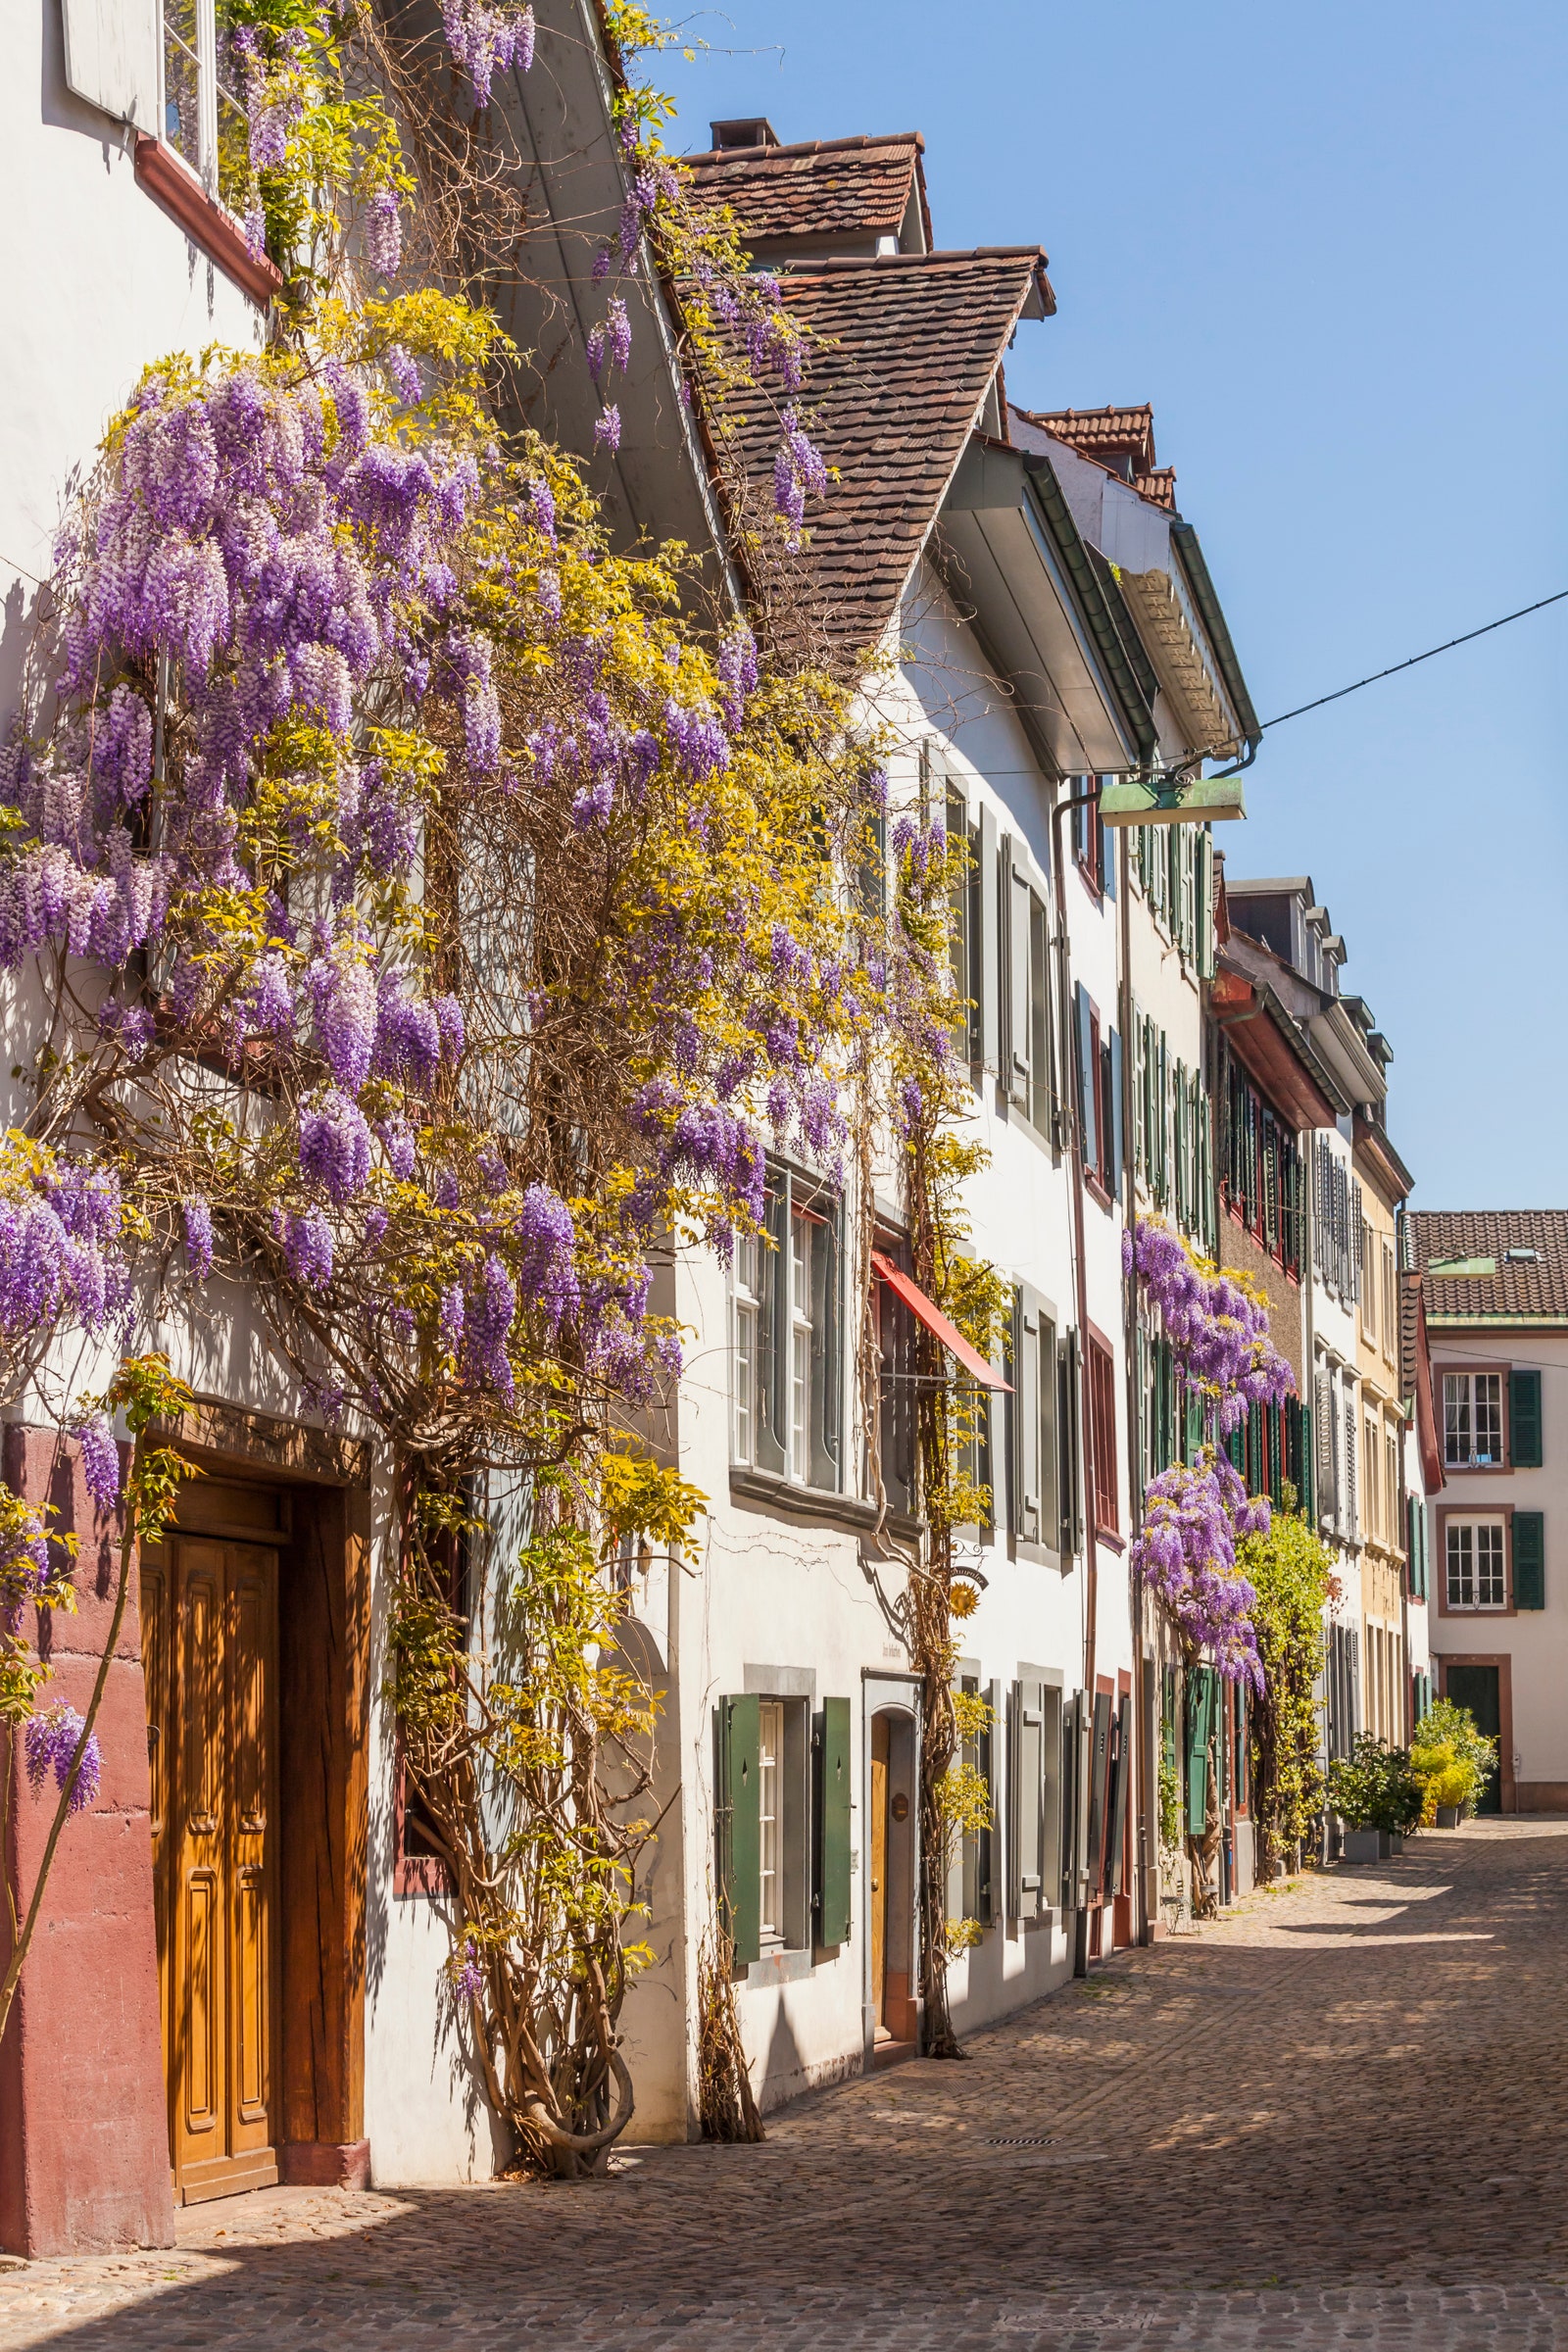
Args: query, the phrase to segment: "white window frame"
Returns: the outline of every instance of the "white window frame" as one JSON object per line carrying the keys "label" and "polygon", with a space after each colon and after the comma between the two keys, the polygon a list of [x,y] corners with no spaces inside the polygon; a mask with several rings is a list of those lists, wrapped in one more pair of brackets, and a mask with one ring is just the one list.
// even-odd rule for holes
{"label": "white window frame", "polygon": [[789,1314],[790,1355],[788,1371],[789,1416],[788,1463],[790,1480],[803,1486],[809,1484],[813,1400],[812,1392],[812,1325],[809,1312],[809,1270],[807,1254],[809,1233],[808,1220],[797,1209],[791,1213],[789,1244]]}
{"label": "white window frame", "polygon": [[[159,0],[159,52],[160,74],[159,137],[183,159],[213,198],[219,198],[219,95],[244,121],[247,115],[240,90],[220,84],[216,0],[188,0],[196,37],[195,49],[170,24],[171,0]],[[172,44],[176,44],[196,69],[196,118],[194,150],[182,135],[170,136],[169,64]]]}
{"label": "white window frame", "polygon": [[731,1458],[738,1466],[756,1466],[759,1406],[760,1300],[757,1286],[760,1241],[750,1234],[737,1239],[731,1280]]}
{"label": "white window frame", "polygon": [[[1467,1371],[1443,1367],[1441,1373],[1445,1468],[1461,1470],[1500,1468],[1506,1464],[1503,1375],[1500,1369]],[[1479,1450],[1481,1400],[1478,1388],[1483,1381],[1494,1385],[1495,1395],[1486,1400],[1489,1413],[1495,1408],[1495,1452]],[[1466,1451],[1457,1450],[1462,1430],[1467,1430]]]}
{"label": "white window frame", "polygon": [[[1444,1566],[1446,1610],[1451,1614],[1505,1614],[1508,1606],[1507,1525],[1502,1513],[1480,1513],[1472,1515],[1449,1515],[1445,1524]],[[1489,1556],[1485,1598],[1483,1594],[1483,1548]],[[1469,1598],[1463,1596],[1468,1583]],[[1480,1538],[1489,1539],[1484,1547]]]}

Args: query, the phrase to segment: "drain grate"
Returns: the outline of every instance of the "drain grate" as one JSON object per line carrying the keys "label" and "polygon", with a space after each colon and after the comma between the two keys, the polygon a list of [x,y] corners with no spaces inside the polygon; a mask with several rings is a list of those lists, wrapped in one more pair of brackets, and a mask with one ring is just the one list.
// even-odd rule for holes
{"label": "drain grate", "polygon": [[1018,2136],[1000,2136],[987,2138],[987,2145],[998,2147],[1013,2147],[1032,2148],[1048,2146],[1054,2143],[1050,2135],[1022,2135]]}

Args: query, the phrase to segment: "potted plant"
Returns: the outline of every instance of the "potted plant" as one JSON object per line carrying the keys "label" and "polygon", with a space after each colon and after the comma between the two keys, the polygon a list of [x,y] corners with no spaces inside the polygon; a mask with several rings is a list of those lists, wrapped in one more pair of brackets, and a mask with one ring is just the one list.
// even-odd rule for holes
{"label": "potted plant", "polygon": [[1422,1742],[1419,1739],[1410,1751],[1411,1768],[1423,1786],[1422,1825],[1449,1829],[1457,1827],[1479,1790],[1482,1776],[1472,1756],[1458,1754],[1452,1739]]}
{"label": "potted plant", "polygon": [[[1471,1711],[1445,1697],[1435,1700],[1417,1728],[1411,1753],[1446,1750],[1445,1771],[1450,1763],[1459,1768],[1432,1800],[1437,1826],[1453,1827],[1474,1814],[1481,1792],[1497,1766],[1498,1741],[1481,1733]],[[1451,1813],[1455,1816],[1451,1822],[1441,1817]]]}
{"label": "potted plant", "polygon": [[1356,1739],[1351,1758],[1333,1761],[1328,1774],[1329,1800],[1345,1825],[1344,1857],[1347,1863],[1361,1864],[1388,1858],[1419,1823],[1426,1789],[1413,1771],[1409,1754],[1364,1733]]}

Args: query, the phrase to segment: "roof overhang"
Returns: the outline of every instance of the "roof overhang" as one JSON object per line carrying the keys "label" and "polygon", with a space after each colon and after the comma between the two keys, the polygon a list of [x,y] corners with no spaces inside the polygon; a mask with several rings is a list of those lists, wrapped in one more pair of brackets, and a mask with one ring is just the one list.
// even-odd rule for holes
{"label": "roof overhang", "polygon": [[[586,334],[604,318],[606,290],[592,282],[593,258],[604,243],[613,245],[629,182],[612,119],[615,88],[596,0],[534,0],[540,63],[526,74],[514,67],[495,76],[490,114],[497,156],[515,144],[529,229],[526,269],[485,277],[481,292],[521,355],[500,391],[498,405],[582,459],[613,541],[622,548],[676,539],[700,559],[708,590],[738,608],[741,594],[698,423],[687,405],[669,300],[644,242],[636,274],[620,284],[633,324],[630,365],[612,394],[623,419],[620,447],[613,459],[594,446],[601,408],[585,359]],[[401,36],[425,31],[422,54],[446,59],[434,0],[377,0],[378,13],[394,20]]]}
{"label": "roof overhang", "polygon": [[1274,1106],[1298,1130],[1336,1126],[1339,1114],[1350,1107],[1313,1051],[1304,1031],[1267,983],[1253,983],[1241,974],[1221,968],[1211,985],[1210,1000],[1213,1012],[1232,1052],[1265,1091]]}
{"label": "roof overhang", "polygon": [[1353,1120],[1353,1156],[1395,1202],[1403,1202],[1413,1189],[1414,1180],[1385,1133],[1358,1111]]}
{"label": "roof overhang", "polygon": [[972,606],[977,628],[1000,671],[1014,688],[1016,710],[1033,743],[1056,773],[1118,773],[1150,764],[1157,745],[1152,721],[1086,548],[1047,460],[976,433],[957,464],[938,523],[934,552],[951,589]]}

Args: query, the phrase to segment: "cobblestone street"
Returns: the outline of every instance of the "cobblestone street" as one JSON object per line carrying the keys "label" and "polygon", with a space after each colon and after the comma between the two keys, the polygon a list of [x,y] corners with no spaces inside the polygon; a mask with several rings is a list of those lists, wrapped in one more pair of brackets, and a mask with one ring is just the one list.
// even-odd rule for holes
{"label": "cobblestone street", "polygon": [[438,2345],[941,2346],[1411,2346],[1415,2351],[1568,2344],[1568,1824],[1510,1819],[1421,1838],[1394,1863],[1305,1879],[1193,1938],[1132,1954],[974,2042],[967,2065],[915,2064],[817,2096],[775,2118],[760,2148],[630,2151],[604,2185],[369,2193],[275,2191],[191,2210],[176,2252],[17,2267],[0,2276],[0,2348],[55,2343],[124,2352],[155,2346]]}

